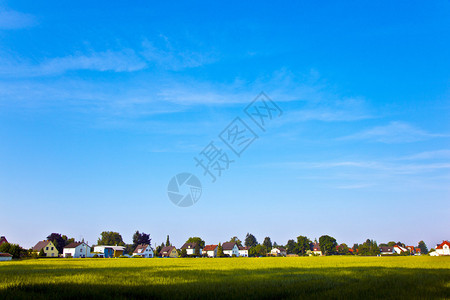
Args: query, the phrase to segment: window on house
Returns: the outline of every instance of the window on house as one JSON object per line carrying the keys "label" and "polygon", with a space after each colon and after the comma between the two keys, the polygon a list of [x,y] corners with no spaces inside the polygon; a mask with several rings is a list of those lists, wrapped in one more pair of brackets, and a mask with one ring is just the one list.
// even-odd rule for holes
{"label": "window on house", "polygon": [[48,248],[50,247],[46,247],[46,250],[50,249]]}
{"label": "window on house", "polygon": [[51,250],[54,250],[54,247],[51,247]]}

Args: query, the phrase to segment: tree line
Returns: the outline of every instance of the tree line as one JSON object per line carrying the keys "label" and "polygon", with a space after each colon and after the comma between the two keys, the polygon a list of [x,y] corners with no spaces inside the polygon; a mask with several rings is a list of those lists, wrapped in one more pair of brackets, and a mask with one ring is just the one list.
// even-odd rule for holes
{"label": "tree line", "polygon": [[[255,236],[251,233],[247,233],[243,243],[237,236],[233,236],[228,242],[236,243],[240,247],[244,246],[249,248],[249,257],[264,256],[275,247],[282,247],[286,249],[287,254],[292,254],[302,256],[309,255],[315,245],[319,245],[321,251],[323,255],[351,255],[372,256],[380,254],[380,247],[399,245],[405,247],[405,243],[392,241],[378,245],[376,241],[368,239],[361,244],[356,243],[350,248],[346,243],[338,244],[335,238],[328,235],[323,235],[318,239],[312,240],[305,236],[300,235],[295,239],[289,239],[285,245],[278,245],[276,242],[272,243],[271,237],[265,237],[262,243],[259,243]],[[147,244],[151,246],[151,241],[150,234],[137,231],[132,235],[132,244],[126,244],[123,239],[120,233],[111,231],[103,231],[97,241],[97,245],[125,246],[125,254],[132,254],[134,250],[140,244]],[[0,246],[0,252],[9,253],[15,258],[35,257],[40,254],[33,253],[32,249],[25,249],[16,244],[5,243]],[[59,253],[63,253],[63,248],[73,242],[75,242],[75,238],[69,238],[65,235],[57,233],[52,233],[47,236],[47,240],[52,241]],[[185,243],[195,243],[194,256],[200,256],[200,249],[204,248],[206,242],[199,237],[189,237]],[[165,246],[173,246],[168,235],[166,241],[155,247],[155,254],[158,255]],[[428,250],[426,244],[421,240],[417,247],[421,249],[421,253],[427,254]],[[217,256],[221,257],[225,256],[221,242],[218,246]],[[188,256],[185,249],[179,250],[179,256],[184,257]],[[406,251],[405,255],[410,254]]]}

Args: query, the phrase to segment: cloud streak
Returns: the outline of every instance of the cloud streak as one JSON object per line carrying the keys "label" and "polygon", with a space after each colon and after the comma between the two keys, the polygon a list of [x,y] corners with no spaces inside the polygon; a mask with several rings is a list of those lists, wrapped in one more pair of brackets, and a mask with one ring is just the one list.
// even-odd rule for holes
{"label": "cloud streak", "polygon": [[0,30],[6,30],[19,29],[31,27],[37,24],[35,17],[32,15],[0,7]]}
{"label": "cloud streak", "polygon": [[416,142],[425,140],[433,138],[444,137],[449,137],[450,135],[446,134],[442,134],[430,133],[424,130],[423,130],[404,122],[394,121],[387,124],[389,125],[379,126],[351,135],[339,138],[339,140],[366,140],[375,142],[388,143],[388,144],[395,143],[405,143]]}

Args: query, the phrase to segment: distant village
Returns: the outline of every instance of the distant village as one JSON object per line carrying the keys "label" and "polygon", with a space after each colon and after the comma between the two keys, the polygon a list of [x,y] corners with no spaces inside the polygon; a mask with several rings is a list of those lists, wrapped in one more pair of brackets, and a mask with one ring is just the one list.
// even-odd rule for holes
{"label": "distant village", "polygon": [[416,246],[406,245],[400,242],[382,243],[378,245],[375,241],[368,239],[363,244],[355,244],[351,247],[343,243],[339,245],[333,237],[326,235],[322,236],[317,240],[312,241],[304,236],[298,236],[296,240],[290,239],[286,245],[279,245],[268,237],[260,244],[253,234],[248,233],[243,243],[236,236],[225,242],[216,244],[207,244],[199,237],[191,237],[179,248],[172,244],[168,235],[166,242],[152,248],[150,235],[137,231],[133,236],[133,244],[125,244],[118,232],[103,231],[96,245],[90,246],[87,242],[74,240],[58,233],[52,233],[44,240],[38,241],[35,246],[30,249],[25,249],[16,244],[8,242],[5,236],[0,236],[0,262],[14,259],[41,258],[152,258],[156,257],[167,258],[202,257],[208,258],[223,257],[258,257],[271,256],[278,257],[301,256],[344,255],[377,256],[399,256],[422,255],[439,256],[450,255],[450,241],[444,241],[429,250],[424,242],[420,241]]}

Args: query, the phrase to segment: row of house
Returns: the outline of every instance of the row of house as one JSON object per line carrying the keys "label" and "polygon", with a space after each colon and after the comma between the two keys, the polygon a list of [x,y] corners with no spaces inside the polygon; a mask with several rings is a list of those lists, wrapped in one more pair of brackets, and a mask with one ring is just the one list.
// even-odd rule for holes
{"label": "row of house", "polygon": [[[123,256],[125,250],[124,246],[97,245],[93,247],[93,252],[91,246],[84,242],[73,242],[63,248],[62,256],[66,258],[88,258],[92,257],[113,258]],[[412,255],[420,255],[421,251],[419,247],[395,245],[393,246],[380,247],[380,255],[401,254],[408,251]],[[227,242],[222,244],[223,253],[228,256],[245,257],[249,256],[250,247],[243,247],[233,242]],[[43,252],[46,257],[60,257],[59,252],[51,240],[44,240],[39,242],[32,248],[32,252],[39,253]],[[145,258],[151,258],[155,256],[154,250],[147,244],[139,244],[132,254],[126,256],[139,256]],[[199,256],[217,257],[219,245],[211,244],[199,249]],[[436,246],[436,250],[429,254],[433,256],[450,255],[450,243],[446,241]],[[174,258],[179,256],[178,249],[174,246],[165,246],[156,255],[163,257],[167,257]],[[196,254],[196,243],[185,243],[179,250],[185,249],[187,255],[191,256]],[[273,247],[268,255],[273,256],[287,256],[287,252],[285,248],[281,247]],[[313,255],[323,255],[318,242],[312,244],[311,250],[306,254]],[[11,260],[12,256],[6,253],[0,253],[0,261],[5,260]],[[8,242],[4,236],[0,236],[0,245]],[[349,249],[352,253],[354,249]]]}

